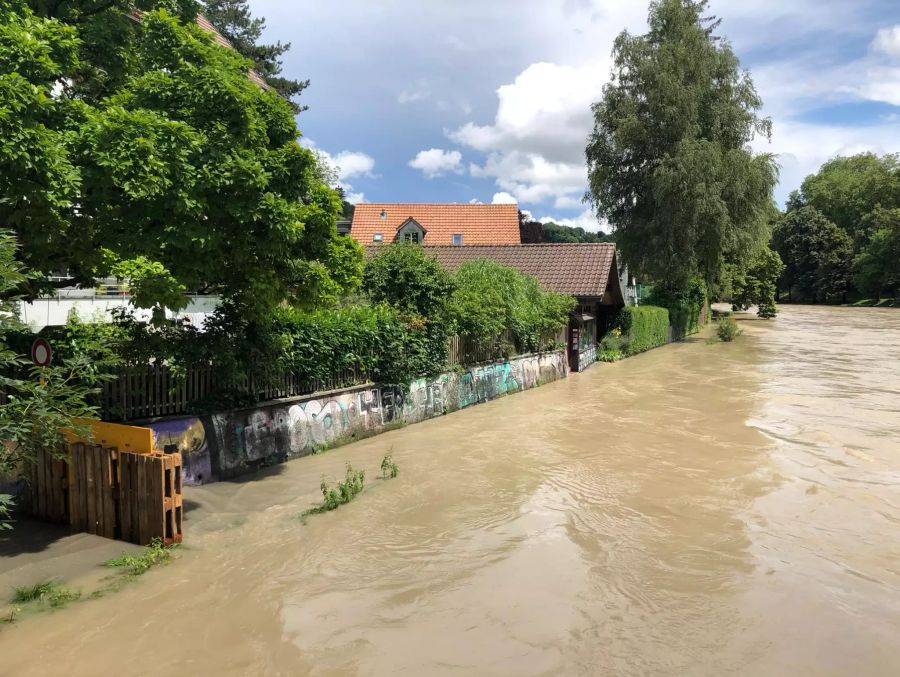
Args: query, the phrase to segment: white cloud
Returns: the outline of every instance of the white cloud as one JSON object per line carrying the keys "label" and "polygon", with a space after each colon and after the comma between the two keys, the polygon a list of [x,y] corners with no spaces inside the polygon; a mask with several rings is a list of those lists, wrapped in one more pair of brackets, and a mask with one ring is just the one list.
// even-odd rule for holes
{"label": "white cloud", "polygon": [[518,202],[515,197],[506,192],[501,191],[494,194],[491,201],[491,204],[514,204]]}
{"label": "white cloud", "polygon": [[498,106],[493,125],[480,125],[470,122],[447,134],[456,142],[487,153],[484,165],[470,165],[472,176],[493,178],[497,186],[521,202],[534,203],[552,200],[559,209],[578,205],[586,184],[584,153],[585,142],[592,126],[591,104],[599,98],[609,73],[609,61],[605,59],[574,66],[543,62],[530,65],[516,77],[513,83],[501,86],[497,91]]}
{"label": "white cloud", "polygon": [[565,226],[574,227],[580,227],[589,232],[596,232],[600,231],[609,232],[608,226],[605,222],[601,223],[591,211],[587,209],[575,217],[571,218],[563,218],[548,216],[543,216],[537,219],[540,223],[554,223]]}
{"label": "white cloud", "polygon": [[462,163],[462,154],[458,151],[450,151],[434,148],[419,151],[414,159],[408,162],[409,167],[421,170],[428,179],[435,178],[450,173],[461,174],[464,170]]}
{"label": "white cloud", "polygon": [[340,179],[343,180],[357,176],[362,176],[373,177],[372,171],[374,168],[375,162],[373,158],[365,153],[350,151],[342,151],[331,159],[332,163],[336,166]]}
{"label": "white cloud", "polygon": [[891,27],[883,28],[879,30],[871,44],[872,50],[895,57],[900,57],[900,23]]}
{"label": "white cloud", "polygon": [[779,203],[783,201],[791,191],[798,188],[806,176],[817,171],[821,164],[837,156],[868,152],[880,154],[894,152],[900,145],[900,125],[888,123],[854,126],[828,125],[775,120],[772,145],[768,145],[759,140],[754,143],[754,149],[760,152],[774,152],[781,167],[780,185],[776,193]]}
{"label": "white cloud", "polygon": [[423,79],[419,79],[414,83],[400,92],[397,98],[398,103],[404,104],[427,99],[432,95],[427,81]]}

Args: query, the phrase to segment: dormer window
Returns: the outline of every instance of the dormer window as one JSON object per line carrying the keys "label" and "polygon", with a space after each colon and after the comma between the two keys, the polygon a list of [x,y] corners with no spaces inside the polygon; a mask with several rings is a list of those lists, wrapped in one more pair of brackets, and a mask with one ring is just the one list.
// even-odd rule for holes
{"label": "dormer window", "polygon": [[463,234],[459,233],[454,233],[452,236],[452,245],[457,246],[461,246],[463,243]]}
{"label": "dormer window", "polygon": [[424,243],[426,232],[423,226],[414,219],[410,217],[403,222],[397,229],[395,237],[395,242],[419,244]]}
{"label": "dormer window", "polygon": [[383,242],[383,236],[381,232],[375,232],[373,236],[373,242],[377,242],[378,243]]}

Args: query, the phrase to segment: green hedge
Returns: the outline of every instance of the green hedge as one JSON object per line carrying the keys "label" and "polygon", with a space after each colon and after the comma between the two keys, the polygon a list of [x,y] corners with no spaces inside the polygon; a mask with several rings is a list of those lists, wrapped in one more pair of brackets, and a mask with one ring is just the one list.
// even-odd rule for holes
{"label": "green hedge", "polygon": [[619,326],[623,336],[629,337],[623,351],[630,356],[667,343],[668,338],[669,314],[668,309],[652,306],[625,307],[620,313]]}
{"label": "green hedge", "polygon": [[707,288],[705,282],[701,279],[694,277],[686,288],[676,288],[664,285],[656,285],[646,300],[647,305],[658,306],[668,309],[670,323],[673,329],[673,336],[677,341],[688,335],[696,333],[700,330],[700,318],[703,308],[707,302]]}

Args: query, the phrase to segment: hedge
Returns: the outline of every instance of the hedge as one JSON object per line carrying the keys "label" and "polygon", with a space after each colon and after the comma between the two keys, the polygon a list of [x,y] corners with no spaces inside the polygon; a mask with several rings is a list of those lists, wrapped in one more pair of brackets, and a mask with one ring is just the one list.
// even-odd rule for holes
{"label": "hedge", "polygon": [[636,354],[667,343],[669,326],[669,314],[668,309],[652,306],[623,307],[619,320],[619,327],[623,335],[629,337],[624,352],[629,355]]}

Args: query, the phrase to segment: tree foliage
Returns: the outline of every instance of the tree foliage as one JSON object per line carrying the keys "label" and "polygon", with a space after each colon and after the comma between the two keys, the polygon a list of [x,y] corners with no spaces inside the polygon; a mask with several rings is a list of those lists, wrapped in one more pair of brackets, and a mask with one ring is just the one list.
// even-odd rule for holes
{"label": "tree foliage", "polygon": [[878,208],[867,216],[868,222],[872,225],[873,231],[869,240],[855,260],[855,282],[860,292],[877,300],[883,297],[892,298],[900,298],[900,208],[888,209]]}
{"label": "tree foliage", "polygon": [[334,224],[342,206],[336,193],[321,183],[313,152],[300,147],[291,105],[275,92],[261,88],[246,76],[253,62],[215,43],[212,36],[194,23],[195,3],[138,2],[144,13],[134,14],[129,3],[86,0],[63,3],[32,2],[35,12],[20,0],[1,0],[0,11],[0,221],[12,225],[20,240],[23,263],[40,274],[66,270],[81,284],[109,274],[128,274],[135,300],[144,307],[183,306],[185,290],[215,292],[256,315],[288,298],[304,306],[329,301],[359,284],[361,249],[337,237]]}
{"label": "tree foliage", "polygon": [[386,303],[405,313],[438,320],[442,315],[447,302],[455,287],[452,277],[432,258],[427,255],[421,246],[409,243],[399,243],[382,247],[365,265],[363,287],[374,303]]}
{"label": "tree foliage", "polygon": [[605,217],[614,228],[616,240],[632,270],[673,287],[686,287],[697,273],[710,285],[718,281],[725,254],[749,251],[763,237],[768,206],[777,176],[776,164],[770,154],[753,155],[748,146],[755,136],[770,137],[771,121],[758,115],[762,104],[748,73],[739,71],[739,62],[727,42],[712,35],[718,22],[703,17],[707,3],[688,0],[660,0],[650,3],[649,32],[643,35],[620,34],[614,44],[612,81],[605,86],[602,99],[593,105],[594,127],[586,149],[590,189],[587,195],[599,217]]}
{"label": "tree foliage", "polygon": [[612,237],[602,232],[592,232],[586,231],[581,227],[575,227],[565,226],[551,222],[543,224],[543,242],[552,243],[596,243],[613,241]]}
{"label": "tree foliage", "polygon": [[515,269],[485,258],[466,262],[459,266],[454,275],[456,290],[451,301],[452,315],[459,333],[480,342],[491,342],[507,329],[511,332],[516,350],[530,352],[546,349],[556,331],[565,324],[575,302],[572,297],[545,291],[535,278],[525,275]]}
{"label": "tree foliage", "polygon": [[821,212],[811,206],[803,206],[788,211],[778,222],[773,233],[772,245],[785,263],[782,283],[791,297],[796,292],[800,298],[818,302],[843,299],[849,290],[853,256],[852,240],[848,234],[826,218]]}
{"label": "tree foliage", "polygon": [[281,57],[291,48],[291,43],[259,44],[265,27],[265,20],[251,15],[247,0],[203,0],[203,13],[222,35],[227,38],[238,52],[252,61],[256,72],[283,97],[292,103],[295,112],[301,112],[308,107],[299,105],[294,101],[309,84],[309,80],[301,81],[283,77]]}
{"label": "tree foliage", "polygon": [[77,418],[94,418],[96,413],[90,401],[103,377],[95,365],[84,353],[76,352],[64,359],[55,359],[53,365],[46,367],[32,366],[21,353],[12,350],[9,344],[12,333],[22,330],[16,319],[16,298],[13,293],[23,280],[25,273],[15,257],[15,240],[9,233],[0,231],[0,336],[0,389],[8,399],[0,408],[0,477],[10,478],[27,474],[40,449],[57,456],[62,454],[65,429],[74,430],[83,435],[88,434]]}
{"label": "tree foliage", "polygon": [[878,207],[886,209],[900,208],[900,157],[896,154],[879,157],[869,152],[847,157],[837,157],[825,163],[816,174],[810,175],[803,181],[799,198],[800,203],[815,207],[824,217],[849,234],[858,248],[868,239],[876,227],[871,222],[870,214]]}
{"label": "tree foliage", "polygon": [[734,308],[743,310],[755,305],[757,309],[757,315],[766,319],[775,317],[777,313],[776,305],[777,285],[784,268],[782,261],[778,253],[766,245],[760,249],[742,265],[726,264],[723,276],[724,299],[730,301]]}

